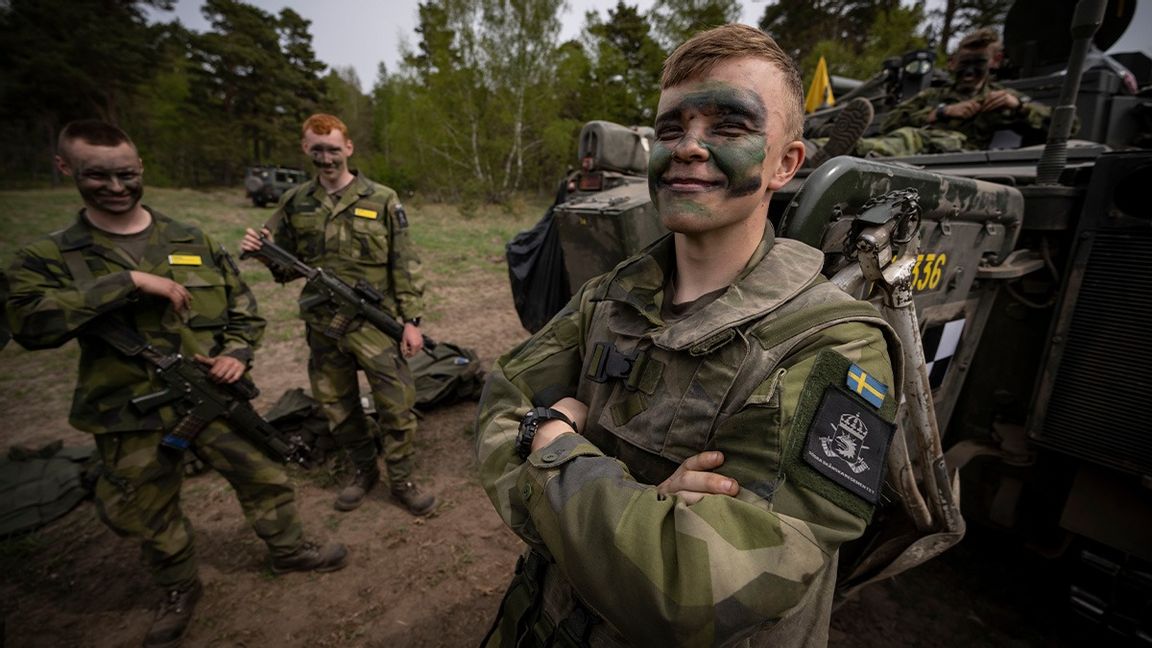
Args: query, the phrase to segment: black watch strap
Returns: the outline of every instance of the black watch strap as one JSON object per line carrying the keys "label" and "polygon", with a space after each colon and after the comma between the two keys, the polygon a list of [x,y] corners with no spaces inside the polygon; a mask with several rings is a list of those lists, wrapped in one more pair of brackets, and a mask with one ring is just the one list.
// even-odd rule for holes
{"label": "black watch strap", "polygon": [[559,420],[568,424],[574,432],[578,432],[576,424],[561,411],[548,407],[535,407],[528,411],[522,419],[519,428],[516,440],[516,453],[522,459],[526,459],[531,453],[532,444],[540,425],[549,420]]}

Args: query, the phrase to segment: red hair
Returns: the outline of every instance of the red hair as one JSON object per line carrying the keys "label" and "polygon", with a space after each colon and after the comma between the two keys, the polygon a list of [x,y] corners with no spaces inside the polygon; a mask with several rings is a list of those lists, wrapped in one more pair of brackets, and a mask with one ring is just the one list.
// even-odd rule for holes
{"label": "red hair", "polygon": [[302,127],[302,134],[306,136],[308,132],[312,132],[318,135],[326,135],[335,130],[339,131],[346,139],[350,139],[348,129],[344,122],[333,115],[321,113],[317,113],[312,115],[305,120]]}

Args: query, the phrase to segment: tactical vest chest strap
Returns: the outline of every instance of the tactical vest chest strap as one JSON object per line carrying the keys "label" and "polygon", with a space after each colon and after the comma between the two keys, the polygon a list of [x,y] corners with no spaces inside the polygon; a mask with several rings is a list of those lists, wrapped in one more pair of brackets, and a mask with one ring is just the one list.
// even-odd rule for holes
{"label": "tactical vest chest strap", "polygon": [[72,277],[76,283],[86,283],[94,280],[94,276],[85,259],[83,254],[78,250],[75,249],[62,252],[62,258]]}
{"label": "tactical vest chest strap", "polygon": [[586,375],[588,379],[598,383],[604,383],[611,379],[617,379],[626,378],[630,375],[639,356],[638,352],[625,353],[618,350],[614,344],[604,341],[595,343],[589,365],[589,370]]}
{"label": "tactical vest chest strap", "polygon": [[591,381],[602,384],[612,379],[622,379],[626,390],[633,391],[640,389],[650,392],[654,382],[659,376],[654,374],[654,370],[659,371],[659,363],[650,363],[650,355],[647,350],[638,350],[630,352],[619,351],[613,343],[601,341],[596,343],[593,347],[586,378]]}

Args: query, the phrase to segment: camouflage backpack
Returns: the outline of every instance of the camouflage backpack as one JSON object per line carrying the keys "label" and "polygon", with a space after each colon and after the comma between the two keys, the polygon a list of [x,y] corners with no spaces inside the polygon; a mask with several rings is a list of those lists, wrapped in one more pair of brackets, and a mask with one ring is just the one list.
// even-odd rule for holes
{"label": "camouflage backpack", "polygon": [[435,348],[418,354],[408,361],[414,376],[417,394],[416,409],[423,411],[462,400],[474,400],[478,398],[483,388],[485,374],[477,354],[472,350],[445,342],[439,342]]}

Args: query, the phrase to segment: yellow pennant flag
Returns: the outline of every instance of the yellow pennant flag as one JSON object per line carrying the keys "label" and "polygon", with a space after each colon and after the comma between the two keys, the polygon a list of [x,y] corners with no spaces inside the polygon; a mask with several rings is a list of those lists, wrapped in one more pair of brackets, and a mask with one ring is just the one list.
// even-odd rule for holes
{"label": "yellow pennant flag", "polygon": [[835,106],[830,77],[825,59],[822,55],[818,62],[814,77],[807,92],[805,100],[805,111],[810,113],[826,106]]}

